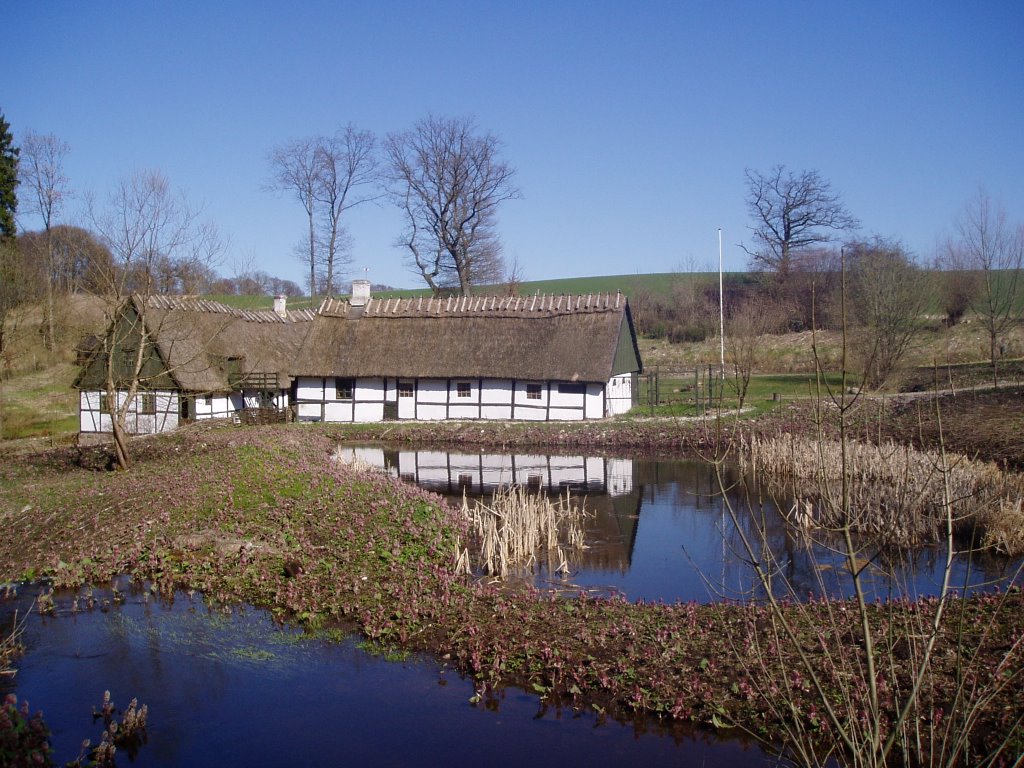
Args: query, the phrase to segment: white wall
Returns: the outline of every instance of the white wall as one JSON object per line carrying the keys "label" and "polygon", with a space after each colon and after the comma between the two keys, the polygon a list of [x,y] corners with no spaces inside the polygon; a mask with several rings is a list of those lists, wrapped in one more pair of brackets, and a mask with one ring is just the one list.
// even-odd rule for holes
{"label": "white wall", "polygon": [[337,394],[337,380],[333,377],[296,377],[296,395],[297,417],[299,421],[356,422],[379,421],[383,419],[383,406],[385,398],[385,383],[383,378],[358,378],[353,381],[352,399],[338,399]]}
{"label": "white wall", "polygon": [[[582,384],[562,383],[562,389],[579,391],[561,391],[559,382],[536,382],[488,379],[420,379],[415,381],[415,398],[401,398],[399,419],[433,420],[456,419],[576,420],[604,418],[605,414],[605,386],[596,383]],[[540,397],[532,399],[527,395],[532,384],[540,387]],[[469,385],[469,396],[459,397],[459,383]],[[388,379],[387,396],[393,397],[394,383]]]}
{"label": "white wall", "polygon": [[[151,393],[155,398],[155,413],[150,414],[142,413],[143,392],[137,393],[126,415],[124,428],[131,434],[152,434],[172,430],[178,426],[180,405],[178,393],[173,391],[156,391]],[[80,432],[101,432],[108,433],[113,431],[112,419],[109,414],[100,410],[103,393],[98,391],[81,391],[79,404],[80,412]],[[123,391],[116,392],[117,407],[121,408],[127,400],[127,393]]]}
{"label": "white wall", "polygon": [[611,378],[606,388],[606,411],[608,415],[616,415],[628,412],[633,407],[632,374],[627,373]]}
{"label": "white wall", "polygon": [[195,419],[214,418],[234,418],[236,411],[230,395],[220,394],[207,396],[201,395],[195,396]]}

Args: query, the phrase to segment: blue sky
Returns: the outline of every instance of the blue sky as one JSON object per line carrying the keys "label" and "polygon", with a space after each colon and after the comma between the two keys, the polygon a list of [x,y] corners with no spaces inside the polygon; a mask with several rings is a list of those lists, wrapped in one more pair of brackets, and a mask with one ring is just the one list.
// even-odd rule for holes
{"label": "blue sky", "polygon": [[[276,143],[352,124],[382,134],[406,129],[424,115],[469,116],[504,141],[504,158],[515,167],[523,198],[503,204],[499,223],[506,256],[517,258],[527,279],[672,271],[686,265],[717,266],[719,226],[723,229],[726,270],[744,269],[750,222],[745,206],[744,168],[816,169],[833,184],[866,233],[899,237],[918,256],[928,259],[964,204],[981,187],[1005,206],[1012,221],[1024,220],[1024,8],[1021,2],[514,2],[245,2],[71,2],[12,0],[4,10],[4,42],[0,52],[0,107],[18,138],[26,129],[55,134],[72,146],[65,168],[76,191],[104,196],[118,178],[138,169],[158,169],[199,204],[231,242],[222,273],[239,259],[302,284],[303,266],[291,255],[304,230],[303,211],[292,199],[262,190],[269,174],[266,155]],[[403,222],[387,204],[353,210],[347,224],[354,243],[354,269],[376,281],[409,288],[420,284],[393,243]]]}

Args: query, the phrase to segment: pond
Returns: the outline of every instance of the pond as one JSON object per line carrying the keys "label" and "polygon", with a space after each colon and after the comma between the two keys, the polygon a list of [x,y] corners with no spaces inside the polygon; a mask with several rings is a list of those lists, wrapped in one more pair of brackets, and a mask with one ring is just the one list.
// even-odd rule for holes
{"label": "pond", "polygon": [[[147,741],[132,760],[119,751],[118,766],[276,766],[348,764],[379,765],[516,766],[532,763],[615,765],[686,764],[742,768],[765,765],[768,756],[755,744],[701,730],[658,731],[656,727],[600,722],[594,714],[544,708],[536,696],[512,688],[493,700],[473,704],[474,685],[436,660],[419,657],[391,662],[363,650],[354,637],[330,640],[276,624],[267,612],[246,607],[208,608],[198,595],[177,594],[172,602],[157,600],[144,589],[122,580],[117,585],[126,599],[115,605],[110,590],[93,590],[95,608],[72,613],[70,593],[57,594],[54,616],[29,615],[24,631],[25,653],[13,678],[0,678],[0,694],[13,692],[43,714],[51,728],[56,764],[75,758],[85,737],[97,744],[102,729],[90,716],[106,689],[121,709],[134,697],[149,707]],[[0,602],[0,625],[8,628],[14,610],[29,608],[35,590],[23,586],[17,599]]]}
{"label": "pond", "polygon": [[[600,592],[620,591],[628,600],[710,602],[721,598],[743,600],[763,594],[752,584],[752,570],[742,544],[742,536],[753,542],[756,551],[768,551],[778,570],[779,595],[787,582],[797,597],[851,594],[852,586],[836,542],[816,532],[812,541],[796,532],[779,511],[790,507],[791,499],[777,500],[742,476],[735,467],[726,468],[721,484],[730,490],[723,496],[713,466],[695,459],[487,453],[440,450],[389,449],[378,446],[344,447],[338,457],[344,461],[356,460],[445,495],[458,505],[466,495],[483,498],[501,486],[517,484],[558,495],[570,490],[591,513],[586,523],[586,548],[569,555],[569,575],[556,574],[558,564],[540,559],[527,575],[539,586],[557,588],[567,593],[582,589]],[[945,563],[945,548],[931,547],[909,552],[879,554],[868,544],[863,554],[876,556],[864,564],[869,599],[934,595],[940,590]],[[951,573],[953,588],[970,590],[1020,581],[1020,561],[965,551],[956,555]]]}
{"label": "pond", "polygon": [[[626,725],[600,721],[595,713],[547,707],[534,695],[514,688],[474,703],[474,685],[436,658],[389,661],[362,649],[357,638],[304,634],[251,607],[209,608],[199,595],[178,594],[172,602],[159,601],[144,588],[121,579],[116,585],[125,599],[118,603],[109,589],[93,592],[93,609],[72,611],[72,594],[57,594],[55,615],[29,614],[24,633],[25,653],[13,678],[0,677],[0,693],[13,692],[44,713],[53,733],[56,761],[75,759],[83,738],[99,741],[100,729],[90,716],[107,689],[122,709],[133,696],[149,706],[148,742],[134,758],[118,765],[293,765],[355,763],[387,765],[521,765],[532,760],[566,764],[762,766],[772,757],[737,734],[690,729],[661,730],[655,720]],[[749,567],[739,547],[740,534],[750,535],[763,522],[767,545],[786,577],[800,594],[847,590],[837,556],[823,547],[809,547],[788,528],[774,503],[753,490],[742,492],[735,469],[725,479],[736,518],[730,517],[713,470],[701,462],[673,459],[491,454],[386,449],[369,446],[345,450],[365,463],[461,500],[463,492],[486,493],[513,480],[552,493],[573,492],[592,513],[586,524],[586,548],[573,557],[569,575],[561,577],[547,562],[538,563],[530,577],[540,585],[564,591],[622,592],[630,601],[743,599],[751,597]],[[876,595],[935,593],[944,553],[932,549],[901,556],[890,579],[889,567],[868,566]],[[957,556],[953,583],[968,585],[1007,582],[1016,563]],[[0,601],[0,631],[8,631],[14,610],[26,611],[39,587],[21,586],[17,599]]]}

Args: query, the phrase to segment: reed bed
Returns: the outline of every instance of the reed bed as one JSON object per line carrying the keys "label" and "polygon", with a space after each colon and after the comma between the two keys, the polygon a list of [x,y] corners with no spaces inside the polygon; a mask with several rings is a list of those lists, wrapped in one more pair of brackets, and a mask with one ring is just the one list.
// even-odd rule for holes
{"label": "reed bed", "polygon": [[[464,495],[462,510],[480,544],[481,568],[489,575],[505,578],[514,573],[529,570],[543,563],[550,573],[568,574],[572,567],[573,556],[584,549],[584,526],[588,513],[582,500],[576,505],[568,494],[554,502],[542,492],[532,493],[523,486],[506,486],[497,491],[489,503],[477,499],[471,503]],[[468,568],[468,561],[460,556],[461,568]]]}
{"label": "reed bed", "polygon": [[[948,482],[956,529],[965,536],[980,530],[983,545],[1009,556],[1024,554],[1024,513],[1021,502],[1024,492],[1024,479],[1019,474],[1003,471],[997,465],[947,453],[944,461],[940,453],[892,443],[877,445],[848,440],[844,451],[840,441],[823,441],[787,434],[766,438],[752,436],[743,440],[740,465],[749,470],[775,494],[792,494],[796,499],[791,520],[803,527],[837,528],[848,524],[855,531],[875,537],[888,546],[911,547],[930,545],[940,540],[946,514],[943,486]],[[841,489],[845,466],[848,504],[843,505]]]}

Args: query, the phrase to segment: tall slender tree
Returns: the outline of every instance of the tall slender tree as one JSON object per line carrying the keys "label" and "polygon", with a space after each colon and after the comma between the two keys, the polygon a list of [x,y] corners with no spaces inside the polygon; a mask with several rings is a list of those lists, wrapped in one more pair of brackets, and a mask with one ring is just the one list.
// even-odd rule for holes
{"label": "tall slender tree", "polygon": [[16,191],[18,183],[18,163],[19,149],[14,144],[13,136],[10,130],[10,126],[0,110],[0,240],[14,238],[16,234],[16,224],[15,217],[18,202]]}
{"label": "tall slender tree", "polygon": [[[136,398],[147,385],[141,370],[158,332],[147,320],[147,309],[153,296],[159,292],[162,266],[168,262],[191,265],[212,264],[224,246],[215,227],[200,220],[198,210],[191,205],[184,194],[174,192],[168,180],[158,171],[141,171],[120,181],[101,209],[90,203],[89,218],[93,228],[112,255],[110,269],[97,277],[107,322],[107,330],[102,340],[104,386],[111,418],[116,462],[121,469],[129,467],[128,432],[127,422]],[[129,324],[117,322],[130,304],[134,306],[135,320]],[[198,350],[197,359],[205,351]]]}
{"label": "tall slender tree", "polygon": [[[310,297],[316,296],[321,282],[325,293],[333,295],[340,266],[344,266],[348,241],[343,224],[343,214],[352,208],[375,198],[374,189],[378,180],[375,136],[350,124],[330,136],[316,136],[288,141],[274,148],[269,156],[272,173],[270,188],[292,193],[302,205],[307,217],[308,230],[300,247],[301,258],[309,265]],[[322,281],[318,281],[318,271],[322,272]]]}
{"label": "tall slender tree", "polygon": [[1021,272],[1024,265],[1024,225],[1008,223],[1004,209],[982,190],[969,201],[957,222],[958,240],[949,249],[955,253],[953,261],[980,275],[980,288],[970,301],[970,308],[978,317],[988,337],[993,384],[998,386],[998,363],[1001,340],[1010,328],[1015,325],[1020,316],[1018,305],[1021,292],[1024,288],[1021,279]]}
{"label": "tall slender tree", "polygon": [[55,318],[55,283],[57,274],[53,230],[55,219],[59,217],[65,200],[70,196],[69,182],[63,171],[63,162],[70,149],[69,145],[53,135],[36,133],[29,130],[23,139],[19,164],[19,174],[21,185],[26,192],[24,200],[27,212],[37,215],[43,223],[45,242],[46,308],[45,343],[48,349],[54,349],[56,335]]}
{"label": "tall slender tree", "polygon": [[281,191],[291,192],[303,207],[307,218],[308,230],[300,249],[309,267],[309,294],[312,299],[316,294],[317,247],[316,208],[317,164],[317,138],[305,138],[292,140],[276,146],[271,152],[268,158],[272,172],[272,178],[268,188]]}
{"label": "tall slender tree", "polygon": [[350,124],[332,136],[318,139],[316,151],[316,181],[314,197],[321,207],[320,218],[322,229],[320,239],[322,245],[320,259],[323,271],[325,293],[330,297],[334,293],[339,270],[348,261],[345,257],[350,240],[346,235],[342,221],[343,214],[352,208],[376,198],[375,190],[378,182],[378,165],[375,136],[371,132],[358,129]]}

